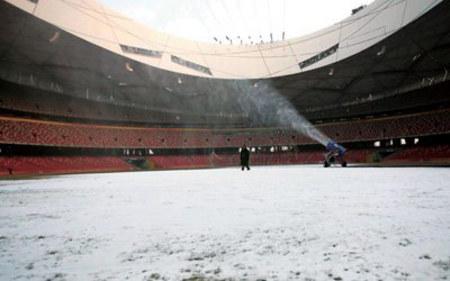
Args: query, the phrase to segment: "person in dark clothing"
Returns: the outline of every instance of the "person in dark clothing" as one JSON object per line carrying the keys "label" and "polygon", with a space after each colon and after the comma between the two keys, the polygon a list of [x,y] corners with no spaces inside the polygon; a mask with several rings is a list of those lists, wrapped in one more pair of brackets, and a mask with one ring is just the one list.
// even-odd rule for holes
{"label": "person in dark clothing", "polygon": [[244,168],[247,168],[247,170],[250,170],[249,165],[250,152],[246,146],[245,143],[241,149],[240,155],[241,169],[243,172]]}

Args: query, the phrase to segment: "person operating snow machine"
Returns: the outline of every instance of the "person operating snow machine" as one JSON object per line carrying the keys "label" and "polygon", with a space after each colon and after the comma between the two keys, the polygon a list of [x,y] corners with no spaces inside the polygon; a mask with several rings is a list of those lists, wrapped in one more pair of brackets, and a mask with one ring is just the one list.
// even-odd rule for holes
{"label": "person operating snow machine", "polygon": [[346,154],[346,149],[342,146],[338,144],[334,141],[330,141],[326,146],[327,153],[325,155],[324,167],[328,167],[332,164],[336,164],[340,163],[342,167],[346,167],[347,163],[344,158],[345,152]]}

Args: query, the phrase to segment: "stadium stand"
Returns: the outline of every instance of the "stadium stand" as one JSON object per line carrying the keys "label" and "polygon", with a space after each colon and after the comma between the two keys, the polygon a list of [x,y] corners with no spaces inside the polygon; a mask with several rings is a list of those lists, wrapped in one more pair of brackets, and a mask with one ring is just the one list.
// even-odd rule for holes
{"label": "stadium stand", "polygon": [[[263,129],[248,129],[254,132],[254,136],[250,137],[241,130],[222,130],[153,128],[95,125],[72,123],[42,121],[22,118],[0,117],[0,143],[16,144],[45,145],[72,147],[127,148],[173,148],[196,147],[240,147],[244,142],[252,146],[277,144],[282,145],[295,145],[312,144],[314,141],[302,135],[288,131],[280,133],[279,130]],[[324,133],[339,142],[367,141],[435,134],[444,134],[450,132],[450,111],[444,110],[404,116],[334,123],[318,126]]]}
{"label": "stadium stand", "polygon": [[450,145],[436,145],[438,146],[420,147],[412,147],[400,149],[399,150],[383,159],[383,162],[392,164],[399,163],[427,163],[434,164],[447,163],[450,158]]}
{"label": "stadium stand", "polygon": [[[246,46],[204,44],[200,42],[172,40],[168,34],[163,49],[134,41],[134,32],[155,35],[156,43],[161,35],[134,23],[105,25],[103,19],[87,16],[97,12],[85,5],[89,0],[77,0],[84,8],[81,14],[78,5],[62,5],[57,1],[32,1],[10,0],[0,2],[1,24],[0,105],[0,175],[20,175],[68,172],[143,169],[199,168],[233,166],[238,164],[238,148],[245,144],[252,149],[251,165],[319,163],[324,160],[324,144],[337,142],[347,148],[346,160],[351,163],[389,163],[450,161],[447,144],[450,137],[450,120],[449,29],[450,1],[417,1],[416,5],[389,5],[379,10],[377,2],[359,11],[350,20],[301,39],[287,38],[280,41]],[[330,139],[311,139],[301,132],[291,130],[288,123],[302,118],[310,121]],[[67,18],[87,23],[69,28]],[[55,11],[66,17],[53,17]],[[33,6],[37,13],[27,9]]]}
{"label": "stadium stand", "polygon": [[[126,157],[84,156],[44,156],[40,157],[32,156],[20,156],[8,157],[2,156],[0,160],[0,176],[18,176],[69,173],[125,171],[139,170],[141,168],[129,163]],[[346,159],[349,163],[382,163],[390,165],[395,164],[421,163],[430,164],[446,164],[450,158],[450,145],[439,145],[428,147],[419,146],[398,149],[386,157],[381,159],[376,157],[378,149],[374,148],[368,149],[352,149],[347,152]],[[239,155],[236,150],[236,154],[218,154],[214,153],[203,155],[174,155],[132,156],[128,159],[139,159],[147,162],[146,168],[155,170],[174,169],[191,169],[238,166],[239,160]],[[324,151],[320,149],[313,150],[292,152],[260,152],[252,153],[250,161],[252,165],[319,164],[324,160]]]}
{"label": "stadium stand", "polygon": [[130,171],[135,169],[134,167],[121,158],[115,157],[51,157],[47,156],[39,157],[28,157],[15,156],[13,157],[0,157],[0,175],[4,176],[8,175],[12,176],[23,175],[50,174],[71,173],[92,172]]}
{"label": "stadium stand", "polygon": [[[239,156],[237,152],[234,154],[217,154],[213,153],[209,155],[159,156],[152,156],[147,158],[147,159],[155,169],[169,169],[192,168],[206,168],[219,167],[238,166],[239,160]],[[314,151],[293,152],[271,153],[252,153],[250,161],[252,165],[306,164],[318,164],[323,162],[324,156],[324,151],[320,150],[312,150]],[[372,161],[371,157],[375,150],[373,149],[360,149],[356,150],[352,150],[348,156],[348,160],[354,163],[366,163]]]}

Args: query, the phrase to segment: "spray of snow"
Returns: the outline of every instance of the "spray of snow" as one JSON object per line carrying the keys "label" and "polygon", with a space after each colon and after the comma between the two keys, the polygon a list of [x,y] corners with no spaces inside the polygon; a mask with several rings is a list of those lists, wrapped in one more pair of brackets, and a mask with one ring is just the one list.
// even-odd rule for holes
{"label": "spray of snow", "polygon": [[307,136],[325,146],[332,140],[319,130],[297,111],[288,99],[278,93],[276,89],[266,82],[257,82],[252,85],[248,84],[242,84],[238,85],[243,97],[247,100],[239,103],[244,106],[243,110],[247,112],[252,112],[252,117],[255,119],[256,123],[263,124],[271,124],[291,129],[297,132]]}

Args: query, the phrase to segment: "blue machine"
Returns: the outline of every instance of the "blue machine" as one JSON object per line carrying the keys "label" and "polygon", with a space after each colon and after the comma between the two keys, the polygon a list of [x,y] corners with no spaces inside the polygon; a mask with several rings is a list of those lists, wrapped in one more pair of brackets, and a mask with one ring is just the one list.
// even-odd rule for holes
{"label": "blue machine", "polygon": [[328,167],[332,164],[341,164],[342,167],[346,167],[347,163],[344,158],[345,152],[346,154],[346,149],[342,146],[336,143],[335,141],[331,140],[331,141],[327,143],[326,148],[327,152],[325,156],[324,167]]}

